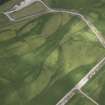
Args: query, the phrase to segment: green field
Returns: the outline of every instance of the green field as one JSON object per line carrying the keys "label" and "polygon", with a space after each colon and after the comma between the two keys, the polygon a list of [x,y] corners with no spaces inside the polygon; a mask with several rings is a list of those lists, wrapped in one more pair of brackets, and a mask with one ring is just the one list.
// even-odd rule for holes
{"label": "green field", "polygon": [[84,93],[85,92],[95,100],[101,105],[104,105],[105,103],[104,96],[105,98],[105,91],[104,93],[105,85],[105,76],[104,78],[105,72],[105,67],[103,67],[103,69],[99,72],[101,73],[99,73],[87,84],[86,85],[83,89]]}
{"label": "green field", "polygon": [[78,93],[71,99],[73,100],[69,101],[67,105],[96,105],[93,103],[85,97],[82,95]]}
{"label": "green field", "polygon": [[53,8],[64,8],[68,10],[73,10],[78,11],[83,14],[93,22],[97,27],[97,29],[98,27],[100,31],[101,29],[101,33],[102,31],[104,35],[105,31],[105,27],[104,29],[105,25],[104,27],[105,21],[105,11],[104,13],[105,7],[105,0],[77,0],[79,1],[73,0],[43,0],[45,1]]}
{"label": "green field", "polygon": [[[9,2],[11,7],[16,1],[12,0],[0,7],[0,11],[2,11],[0,15],[0,104],[3,105],[55,105],[66,93],[72,89],[75,84],[98,62],[105,56],[105,50],[101,44],[98,41],[95,35],[90,30],[87,26],[80,18],[64,13],[51,13],[35,18],[29,19],[19,22],[10,22],[2,13],[5,9]],[[72,98],[75,100],[69,105],[77,105],[76,103],[83,100],[83,103],[80,103],[80,105],[93,105],[91,102],[84,98],[79,95],[79,96]],[[92,83],[93,88],[87,88],[88,86],[84,90],[90,94],[94,95],[94,89],[95,83]],[[102,78],[102,85],[104,84],[104,74],[99,74],[103,76],[97,76]],[[56,0],[61,4],[65,6],[67,1],[63,4],[64,1]],[[101,91],[104,93],[104,87],[99,85]],[[100,102],[102,102],[100,98],[96,99]],[[53,4],[50,0],[48,4],[52,3]],[[101,104],[105,103],[103,99],[103,103],[99,103]],[[91,86],[88,83],[87,85]],[[68,1],[69,6],[69,0]]]}
{"label": "green field", "polygon": [[45,8],[41,3],[37,2],[35,3],[34,3],[31,5],[27,7],[26,7],[23,9],[19,11],[14,12],[11,14],[10,15],[16,19],[20,19],[26,17],[27,16],[36,15],[47,12],[46,6]]}

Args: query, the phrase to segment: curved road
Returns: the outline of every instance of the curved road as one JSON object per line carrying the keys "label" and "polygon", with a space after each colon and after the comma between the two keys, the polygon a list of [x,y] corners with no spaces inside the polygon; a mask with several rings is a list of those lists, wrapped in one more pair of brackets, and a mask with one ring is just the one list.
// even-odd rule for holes
{"label": "curved road", "polygon": [[[23,8],[22,6],[22,5],[21,5],[14,9],[13,7],[13,10],[5,12],[4,13],[10,20],[11,21],[17,21],[12,17],[9,15],[12,13],[18,11],[22,9],[27,6],[31,5],[32,3],[39,2],[44,5],[47,9],[48,11],[44,13],[42,13],[43,16],[43,14],[52,13],[66,13],[71,14],[71,15],[80,17],[87,25],[96,36],[97,38],[103,46],[105,49],[105,39],[101,33],[102,32],[99,32],[95,26],[87,19],[81,14],[77,12],[64,10],[64,9],[61,10],[57,9],[53,9],[48,6],[41,0],[30,0],[30,3],[29,1],[29,0],[28,1],[28,3],[24,3],[28,5],[23,5]],[[39,13],[40,14],[31,15],[33,16],[28,16],[22,19],[22,20],[28,18],[35,16],[40,16],[42,14]]]}
{"label": "curved road", "polygon": [[[105,49],[105,40],[103,36],[92,23],[81,14],[77,12],[64,10],[65,9],[61,10],[57,9],[53,9],[48,6],[41,0],[30,0],[30,3],[28,3],[28,5],[22,7],[21,5],[19,9],[19,6],[17,9],[5,12],[4,14],[11,20],[9,21],[16,21],[15,19],[10,16],[10,14],[16,11],[20,10],[29,5],[36,2],[40,2],[41,3],[47,8],[48,12],[44,13],[42,13],[43,16],[43,14],[52,13],[66,13],[71,14],[71,15],[80,17],[87,25],[96,36],[99,41],[103,46]],[[97,64],[83,77],[74,87],[75,88],[71,88],[73,89],[69,91],[56,105],[64,105],[75,95],[77,91],[82,89],[82,88],[95,74],[101,70],[101,69],[105,64],[105,57]],[[36,14],[34,15],[25,17],[23,20],[30,17],[36,16],[40,16],[41,14]],[[29,0],[27,1],[29,2]]]}

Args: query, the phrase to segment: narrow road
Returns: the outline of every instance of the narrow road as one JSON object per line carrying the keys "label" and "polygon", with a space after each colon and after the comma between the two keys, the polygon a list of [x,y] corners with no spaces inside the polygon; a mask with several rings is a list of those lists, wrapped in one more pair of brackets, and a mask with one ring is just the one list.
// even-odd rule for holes
{"label": "narrow road", "polygon": [[98,103],[86,94],[81,90],[79,90],[80,93],[88,99],[93,103],[96,105],[100,105]]}
{"label": "narrow road", "polygon": [[4,16],[5,14],[9,19],[11,21],[16,21],[14,18],[10,16],[10,14],[23,9],[24,8],[34,3],[39,1],[40,2],[42,1],[40,0],[25,0],[21,2],[19,3],[21,4],[13,6],[13,8],[9,11],[4,12]]}
{"label": "narrow road", "polygon": [[77,16],[81,18],[87,25],[90,29],[96,36],[97,38],[103,46],[105,49],[105,39],[101,33],[102,32],[99,32],[95,26],[87,19],[81,14],[77,12],[68,11],[64,10],[56,10],[51,12],[59,12],[71,14],[75,16]]}
{"label": "narrow road", "polygon": [[[77,90],[81,90],[81,89],[94,75],[101,70],[101,69],[105,64],[105,57],[89,71],[90,72],[86,74],[74,87],[75,88],[71,88],[73,89],[69,91],[56,105],[64,105],[76,94]],[[32,1],[34,1],[33,3],[37,1],[41,3],[46,7],[48,11],[47,10],[46,14],[49,13],[67,13],[71,15],[80,17],[87,25],[90,29],[96,36],[99,41],[103,46],[105,49],[105,40],[103,36],[92,23],[81,14],[77,12],[64,10],[64,9],[61,10],[57,9],[53,9],[48,6],[41,0],[30,0],[30,4],[28,5],[32,4]],[[14,12],[14,11],[18,11],[18,8],[17,10],[9,11],[8,11],[4,13],[10,20],[11,21],[16,21],[15,19],[10,16],[10,14]],[[35,16],[39,16],[42,14],[37,14],[35,15],[30,16],[23,18],[26,19],[24,18],[29,18]],[[21,9],[25,7],[24,6],[22,7],[21,8]]]}
{"label": "narrow road", "polygon": [[86,83],[95,75],[97,75],[95,74],[101,70],[101,69],[105,64],[105,57],[97,64],[84,76],[74,87],[73,89],[72,87],[72,91],[71,89],[59,102],[55,105],[64,105],[76,94],[77,90],[81,90],[83,86],[85,86]]}
{"label": "narrow road", "polygon": [[[29,2],[25,4],[28,4],[24,6],[23,4],[23,7],[21,6],[14,10],[14,9],[10,11],[4,12],[4,13],[10,20],[11,21],[16,21],[12,16],[11,18],[10,14],[16,11],[20,11],[18,10],[22,9],[27,6],[31,5],[32,3],[39,2],[44,5],[47,9],[48,11],[45,13],[44,14],[51,13],[67,13],[71,15],[80,17],[87,25],[90,29],[96,36],[97,38],[103,46],[105,49],[105,39],[101,33],[102,32],[99,32],[95,26],[87,19],[81,14],[77,12],[64,10],[64,9],[61,10],[57,9],[53,9],[48,6],[41,0],[30,0],[30,3],[29,0],[26,0]],[[23,19],[32,17],[37,16],[41,16],[41,14],[35,14],[35,15],[25,17],[25,18],[19,20],[23,20]],[[43,16],[43,12],[42,14]]]}

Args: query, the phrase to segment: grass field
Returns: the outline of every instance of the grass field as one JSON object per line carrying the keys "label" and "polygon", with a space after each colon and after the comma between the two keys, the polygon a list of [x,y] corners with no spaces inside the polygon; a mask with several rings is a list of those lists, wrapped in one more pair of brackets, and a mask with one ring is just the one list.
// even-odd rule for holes
{"label": "grass field", "polygon": [[105,77],[104,79],[105,72],[105,67],[103,67],[103,69],[99,72],[101,73],[99,73],[86,85],[83,89],[84,93],[85,92],[100,104],[100,105],[104,105],[105,103],[104,96],[105,98],[105,91],[104,93],[105,85]]}
{"label": "grass field", "polygon": [[[0,33],[0,104],[3,105],[54,105],[86,74],[95,64],[105,56],[105,51],[101,44],[97,41],[96,37],[90,30],[86,25],[80,18],[63,13],[54,14],[50,14],[44,15],[38,18],[25,20],[20,22],[12,23],[5,17],[5,19],[3,15],[0,15],[0,20],[1,18],[0,25],[1,28]],[[84,105],[92,105],[89,101],[79,96],[81,98],[76,98],[71,105],[76,105],[77,100],[83,100]],[[5,6],[9,4],[8,3],[0,7],[4,11]],[[80,105],[83,105],[81,102]]]}
{"label": "grass field", "polygon": [[45,1],[53,8],[65,8],[65,9],[78,11],[83,14],[93,22],[97,27],[97,28],[103,32],[103,36],[105,32],[104,26],[105,22],[105,11],[104,13],[105,7],[105,1],[103,0],[79,0],[75,2],[75,0],[43,0]]}
{"label": "grass field", "polygon": [[32,3],[34,4],[27,6],[29,7],[26,7],[23,9],[19,11],[14,12],[11,14],[10,14],[13,18],[18,19],[19,19],[23,18],[27,16],[36,15],[40,14],[44,12],[47,12],[46,6],[45,8],[41,3],[37,2],[36,3]]}
{"label": "grass field", "polygon": [[69,101],[67,105],[96,105],[93,103],[85,97],[82,95],[78,93],[77,93],[70,102]]}

